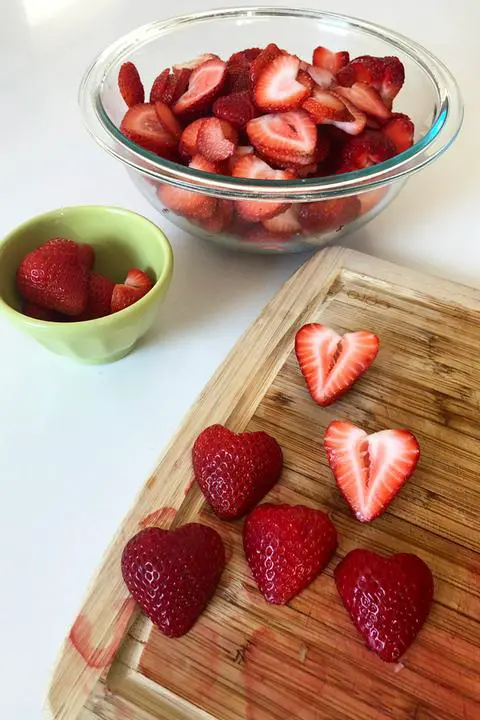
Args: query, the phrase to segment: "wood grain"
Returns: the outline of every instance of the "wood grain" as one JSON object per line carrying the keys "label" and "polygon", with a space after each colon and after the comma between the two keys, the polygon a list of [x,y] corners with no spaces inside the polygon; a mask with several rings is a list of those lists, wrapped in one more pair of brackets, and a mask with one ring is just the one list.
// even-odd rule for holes
{"label": "wood grain", "polygon": [[[416,273],[338,247],[317,253],[281,290],[234,349],[191,410],[115,538],[60,656],[48,697],[46,717],[64,720],[131,720],[216,718],[220,720],[349,719],[477,720],[480,714],[480,485],[478,481],[480,378],[480,292]],[[258,592],[244,560],[241,541],[242,522],[222,523],[209,511],[192,479],[189,451],[198,432],[215,421],[237,430],[265,430],[275,436],[285,451],[285,469],[269,500],[318,506],[330,513],[340,536],[339,550],[324,574],[286,607],[269,607]],[[194,519],[214,526],[225,540],[229,561],[216,596],[190,633],[175,641],[164,638],[142,615],[127,629],[135,617],[118,569],[123,544],[143,524],[176,525]],[[429,564],[435,577],[435,602],[428,622],[398,667],[385,664],[366,650],[339,601],[332,578],[333,567],[346,552],[359,545],[382,553],[415,552]],[[418,469],[384,515],[368,525],[355,521],[336,489],[322,449],[322,433],[331,419],[347,417],[371,432],[386,427],[409,427],[419,439],[423,454]],[[346,396],[329,408],[318,408],[309,397],[292,351],[295,331],[307,321],[321,321],[341,332],[370,328],[381,337],[381,351],[373,367]]]}

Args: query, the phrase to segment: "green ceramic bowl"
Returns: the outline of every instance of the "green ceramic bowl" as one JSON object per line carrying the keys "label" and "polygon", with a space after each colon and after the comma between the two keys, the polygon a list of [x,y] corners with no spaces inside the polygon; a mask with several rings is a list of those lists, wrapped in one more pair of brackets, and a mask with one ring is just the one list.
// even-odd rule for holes
{"label": "green ceramic bowl", "polygon": [[[171,280],[173,269],[173,257],[170,243],[162,231],[144,217],[121,208],[98,206],[79,206],[59,209],[33,218],[8,234],[0,244],[0,314],[10,319],[20,330],[29,335],[53,352],[88,363],[105,363],[114,361],[128,354],[153,323]],[[124,310],[102,318],[80,322],[50,322],[33,319],[21,313],[21,300],[17,292],[15,282],[16,270],[26,253],[54,236],[62,236],[93,245],[96,257],[94,269],[122,283],[129,268],[139,267],[155,279],[155,285],[143,298]]]}

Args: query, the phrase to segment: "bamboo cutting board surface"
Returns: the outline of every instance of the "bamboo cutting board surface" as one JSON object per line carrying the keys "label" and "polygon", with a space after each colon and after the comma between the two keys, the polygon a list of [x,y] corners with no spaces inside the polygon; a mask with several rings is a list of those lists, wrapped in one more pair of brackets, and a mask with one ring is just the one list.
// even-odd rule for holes
{"label": "bamboo cutting board surface", "polygon": [[[110,547],[63,648],[48,695],[44,717],[59,720],[290,720],[383,720],[480,720],[480,711],[480,353],[480,292],[398,267],[351,251],[335,248],[319,252],[288,281],[233,350],[195,404],[141,493]],[[192,478],[190,450],[199,431],[217,421],[236,431],[265,430],[276,438],[284,449],[285,467],[280,481],[267,498],[273,502],[301,503],[328,511],[339,533],[339,549],[324,573],[285,607],[268,606],[256,588],[242,552],[242,521],[221,522],[210,512]],[[225,540],[228,562],[216,595],[191,632],[176,641],[166,638],[137,610],[121,579],[120,558],[124,543],[142,527],[155,524],[167,528],[195,520],[214,526]],[[336,593],[332,572],[341,557],[357,546],[384,553],[414,552],[428,563],[435,578],[435,600],[427,623],[399,665],[384,664],[364,647]],[[326,463],[322,442],[324,428],[335,418],[348,418],[370,432],[389,427],[407,427],[418,437],[423,455],[416,471],[382,517],[369,524],[359,524],[341,498]],[[368,328],[379,335],[382,348],[373,366],[348,394],[328,408],[317,407],[308,394],[293,353],[294,334],[305,322],[319,321],[341,332]]]}

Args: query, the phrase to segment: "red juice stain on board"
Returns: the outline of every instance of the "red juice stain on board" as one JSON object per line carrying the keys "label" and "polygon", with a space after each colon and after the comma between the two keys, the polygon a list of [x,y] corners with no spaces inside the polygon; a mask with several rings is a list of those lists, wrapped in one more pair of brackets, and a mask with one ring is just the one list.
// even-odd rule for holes
{"label": "red juice stain on board", "polygon": [[158,509],[145,516],[139,523],[139,527],[142,529],[149,527],[162,527],[169,526],[175,517],[176,513],[176,509],[171,507],[166,506]]}
{"label": "red juice stain on board", "polygon": [[69,633],[69,639],[73,646],[85,661],[88,667],[96,669],[102,669],[109,665],[113,658],[122,640],[127,627],[136,606],[136,602],[132,597],[128,597],[121,606],[120,611],[112,631],[110,640],[107,644],[96,646],[92,638],[92,623],[85,614],[81,613],[77,618]]}

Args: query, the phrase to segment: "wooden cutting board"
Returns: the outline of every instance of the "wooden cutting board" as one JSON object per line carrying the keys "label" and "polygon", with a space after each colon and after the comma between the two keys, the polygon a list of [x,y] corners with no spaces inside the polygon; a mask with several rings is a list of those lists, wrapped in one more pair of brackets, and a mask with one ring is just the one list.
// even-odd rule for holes
{"label": "wooden cutting board", "polygon": [[[354,252],[336,248],[317,253],[288,281],[233,350],[193,407],[112,543],[63,648],[48,695],[45,717],[57,720],[197,720],[215,717],[219,720],[379,720],[385,718],[424,720],[480,719],[480,292],[398,267]],[[218,421],[236,431],[264,429],[278,439],[285,453],[285,468],[280,482],[269,495],[269,500],[305,504],[328,511],[339,533],[339,549],[325,572],[286,607],[267,606],[256,588],[243,556],[241,540],[242,522],[221,522],[211,514],[192,478],[190,454],[194,439],[204,427]],[[120,558],[124,544],[137,530],[150,524],[172,527],[195,519],[217,528],[227,547],[228,564],[219,588],[207,610],[186,637],[166,640],[136,608],[121,579]],[[364,647],[337,596],[331,573],[339,559],[356,546],[384,553],[415,552],[428,563],[435,577],[435,602],[424,629],[398,665],[384,664]],[[419,440],[423,454],[417,470],[385,513],[370,525],[356,522],[335,487],[322,448],[323,430],[332,419],[347,417],[370,431],[397,426],[410,428]],[[309,397],[295,359],[293,345],[296,329],[310,321],[320,321],[341,332],[368,328],[379,335],[382,347],[376,362],[350,393],[329,408],[320,408]]]}

